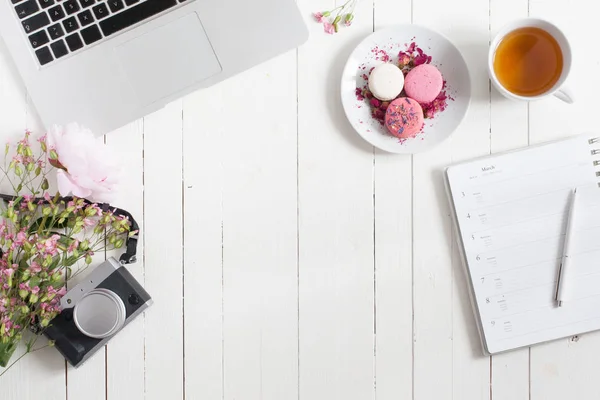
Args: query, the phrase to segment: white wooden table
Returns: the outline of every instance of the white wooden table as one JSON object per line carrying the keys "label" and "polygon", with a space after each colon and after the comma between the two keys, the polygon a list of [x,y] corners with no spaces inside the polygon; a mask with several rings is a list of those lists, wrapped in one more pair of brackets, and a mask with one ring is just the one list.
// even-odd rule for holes
{"label": "white wooden table", "polygon": [[[332,8],[333,1],[299,0],[311,30],[311,39],[302,47],[210,89],[198,92],[105,137],[127,163],[125,185],[116,204],[133,212],[142,223],[142,258],[131,269],[155,299],[153,308],[123,331],[100,353],[78,370],[70,368],[53,348],[28,356],[0,380],[1,400],[178,400],[293,400],[442,400],[583,400],[599,398],[600,334],[588,334],[494,357],[482,356],[442,186],[442,169],[453,162],[595,129],[600,58],[597,43],[598,6],[595,1],[523,0],[362,0],[353,27],[333,36],[324,35],[321,26],[309,20],[311,12]],[[338,92],[340,72],[353,47],[369,33],[386,25],[414,22],[442,31],[460,48],[470,67],[474,91],[469,115],[451,139],[429,152],[410,157],[385,154],[362,142],[344,118]],[[490,37],[504,22],[528,15],[550,19],[566,30],[576,53],[571,84],[579,100],[572,107],[552,98],[530,105],[505,101],[488,86],[486,59]],[[27,127],[39,132],[39,122],[16,71],[0,43],[0,133],[7,138]],[[242,111],[236,120],[227,115],[229,106]]]}

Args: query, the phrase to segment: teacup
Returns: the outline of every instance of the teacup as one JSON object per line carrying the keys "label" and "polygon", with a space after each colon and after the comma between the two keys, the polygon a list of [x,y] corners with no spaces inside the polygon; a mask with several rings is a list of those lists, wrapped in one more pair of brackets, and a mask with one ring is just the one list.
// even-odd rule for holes
{"label": "teacup", "polygon": [[[571,69],[572,57],[571,47],[566,37],[562,31],[552,23],[541,19],[531,18],[526,18],[514,21],[504,26],[497,34],[491,43],[488,58],[488,70],[491,81],[496,89],[503,95],[510,99],[527,101],[538,100],[553,95],[558,98],[567,103],[573,103],[574,99],[572,93],[565,85]],[[546,32],[554,38],[562,52],[562,70],[559,77],[551,88],[540,94],[531,96],[516,94],[504,87],[498,78],[494,66],[495,57],[498,47],[508,34],[520,28],[530,28],[538,28]]]}

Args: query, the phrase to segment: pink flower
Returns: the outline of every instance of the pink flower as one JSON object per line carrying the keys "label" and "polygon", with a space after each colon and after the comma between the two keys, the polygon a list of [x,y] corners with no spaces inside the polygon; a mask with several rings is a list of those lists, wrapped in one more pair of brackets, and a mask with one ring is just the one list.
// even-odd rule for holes
{"label": "pink flower", "polygon": [[42,268],[41,267],[37,262],[33,261],[32,261],[30,265],[29,270],[31,274],[36,274],[40,272],[41,272]]}
{"label": "pink flower", "polygon": [[44,250],[45,254],[48,254],[53,256],[57,254],[58,253],[57,248],[57,243],[59,238],[60,240],[60,235],[54,235],[45,240],[44,246]]}
{"label": "pink flower", "polygon": [[350,20],[346,20],[344,23],[344,25],[348,27],[352,25],[352,21]]}
{"label": "pink flower", "polygon": [[[98,205],[96,204],[92,204],[87,207],[86,212],[89,217],[90,216],[97,215],[97,216],[101,216],[102,215],[102,211]],[[87,210],[91,210],[90,211],[88,214],[87,211]]]}
{"label": "pink flower", "polygon": [[47,133],[47,144],[50,150],[54,150],[58,155],[58,159],[50,162],[58,168],[57,175],[57,180],[59,191],[62,195],[72,194],[77,197],[94,199],[98,201],[109,201],[115,192],[120,170],[116,158],[103,142],[101,137],[95,137],[91,131],[73,123],[65,127],[55,126]]}
{"label": "pink flower", "polygon": [[35,295],[37,295],[39,293],[40,289],[38,286],[35,286],[35,287],[31,289],[31,293]]}
{"label": "pink flower", "polygon": [[329,34],[333,34],[335,33],[335,29],[334,25],[327,21],[325,21],[324,24],[324,29],[325,33]]}
{"label": "pink flower", "polygon": [[48,290],[48,294],[51,299],[54,299],[54,296],[58,295],[60,297],[64,296],[66,293],[66,288],[63,286],[61,289],[57,290],[54,287],[50,286],[49,286],[47,290]]}
{"label": "pink flower", "polygon": [[313,13],[313,16],[318,23],[322,23],[324,22],[324,18],[323,13],[319,12],[315,12],[317,13]]}
{"label": "pink flower", "polygon": [[12,276],[13,272],[14,274],[14,269],[12,268],[7,268],[2,271],[4,275],[8,276],[8,277]]}
{"label": "pink flower", "polygon": [[83,221],[85,227],[95,226],[95,222],[91,219],[87,218],[86,217]]}
{"label": "pink flower", "polygon": [[43,196],[46,201],[51,201],[51,197],[49,193],[47,191]]}
{"label": "pink flower", "polygon": [[28,238],[26,233],[23,231],[19,231],[16,236],[15,243],[17,246],[21,246]]}
{"label": "pink flower", "polygon": [[[68,252],[71,253],[79,246],[79,242],[76,238],[70,245],[68,248]],[[85,223],[85,220],[84,221]]]}
{"label": "pink flower", "polygon": [[398,56],[399,56],[399,64],[400,68],[402,68],[410,63],[411,59],[410,55],[404,52],[400,52]]}

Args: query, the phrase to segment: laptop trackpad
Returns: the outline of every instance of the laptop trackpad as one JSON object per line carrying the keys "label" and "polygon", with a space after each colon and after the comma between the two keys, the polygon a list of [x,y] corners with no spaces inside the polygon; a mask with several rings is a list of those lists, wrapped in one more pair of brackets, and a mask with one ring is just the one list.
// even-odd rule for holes
{"label": "laptop trackpad", "polygon": [[196,13],[191,13],[179,19],[116,47],[116,52],[120,62],[141,104],[146,106],[178,92],[221,72],[222,69],[199,19]]}

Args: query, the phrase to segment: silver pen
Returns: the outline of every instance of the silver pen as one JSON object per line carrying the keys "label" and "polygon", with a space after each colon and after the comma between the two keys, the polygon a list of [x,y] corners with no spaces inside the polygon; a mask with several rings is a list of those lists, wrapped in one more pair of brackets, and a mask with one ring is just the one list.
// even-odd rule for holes
{"label": "silver pen", "polygon": [[575,188],[572,193],[571,197],[570,206],[567,223],[567,229],[565,235],[562,259],[559,269],[556,290],[556,294],[555,298],[559,307],[563,306],[565,291],[565,285],[564,280],[565,272],[571,263],[572,239],[574,224],[576,203],[577,193],[577,189]]}

